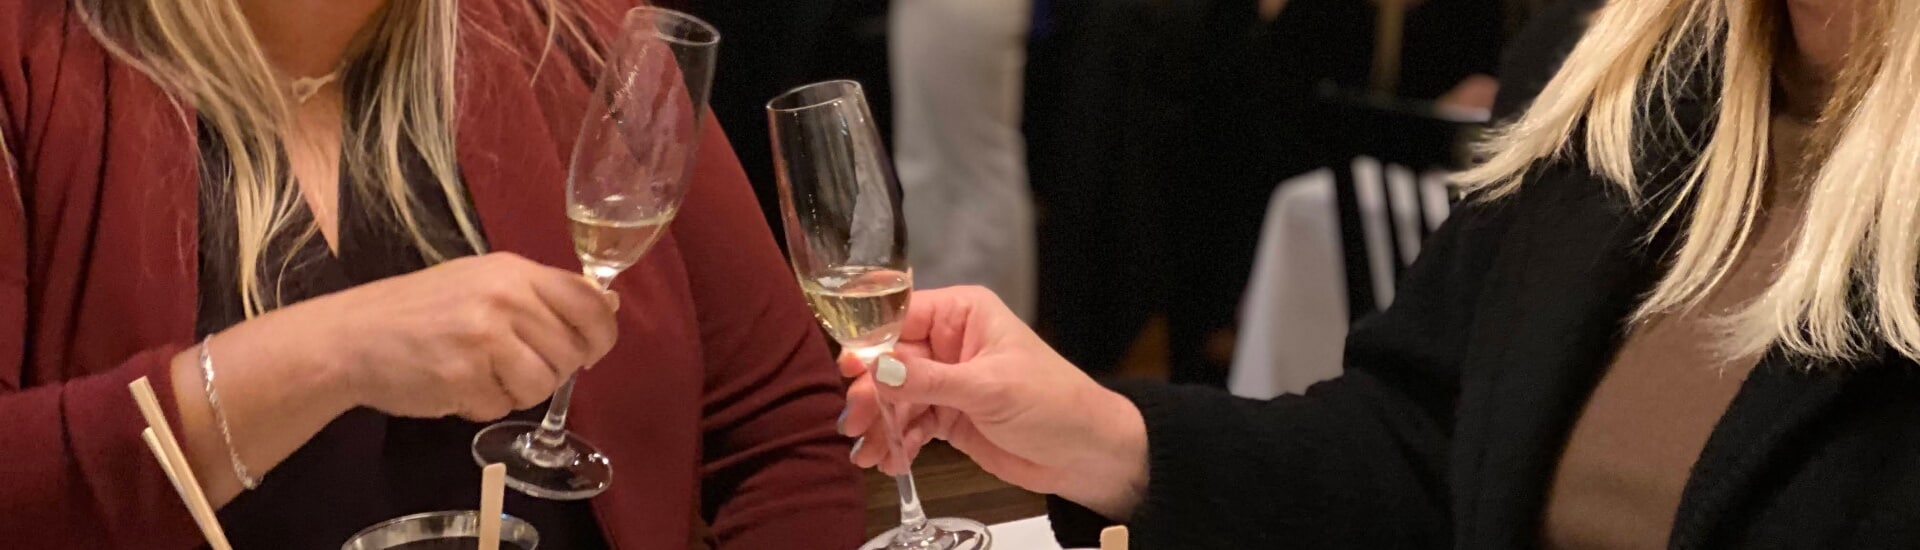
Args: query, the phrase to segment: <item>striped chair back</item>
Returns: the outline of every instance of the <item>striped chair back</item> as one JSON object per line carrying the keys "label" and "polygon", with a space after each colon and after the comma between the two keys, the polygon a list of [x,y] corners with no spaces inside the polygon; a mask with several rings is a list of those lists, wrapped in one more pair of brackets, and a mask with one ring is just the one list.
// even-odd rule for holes
{"label": "striped chair back", "polygon": [[1354,102],[1336,104],[1342,124],[1329,168],[1333,173],[1351,320],[1357,320],[1387,307],[1393,299],[1394,283],[1419,254],[1421,244],[1447,216],[1453,196],[1445,174],[1458,164],[1464,134],[1473,124],[1440,118],[1414,109]]}
{"label": "striped chair back", "polygon": [[1371,156],[1359,156],[1346,163],[1330,167],[1333,173],[1351,320],[1358,320],[1391,304],[1396,281],[1418,256],[1425,238],[1439,227],[1451,210],[1451,192],[1446,169],[1431,167],[1422,170],[1403,164],[1387,163]]}

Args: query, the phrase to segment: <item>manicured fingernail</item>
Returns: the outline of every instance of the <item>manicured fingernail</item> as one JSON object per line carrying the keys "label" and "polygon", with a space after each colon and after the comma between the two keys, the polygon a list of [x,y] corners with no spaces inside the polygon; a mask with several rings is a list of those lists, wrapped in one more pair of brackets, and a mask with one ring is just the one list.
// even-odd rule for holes
{"label": "manicured fingernail", "polygon": [[836,422],[836,431],[842,435],[848,435],[845,428],[845,424],[849,410],[848,408],[843,408]]}
{"label": "manicured fingernail", "polygon": [[620,310],[621,301],[619,292],[608,290],[603,292],[603,296],[610,304],[613,310],[616,311]]}
{"label": "manicured fingernail", "polygon": [[854,458],[861,449],[864,443],[864,436],[856,439],[849,454],[849,460],[857,463],[857,460]]}
{"label": "manicured fingernail", "polygon": [[890,355],[881,355],[876,362],[875,379],[880,382],[889,386],[898,387],[904,384],[907,374],[905,364]]}

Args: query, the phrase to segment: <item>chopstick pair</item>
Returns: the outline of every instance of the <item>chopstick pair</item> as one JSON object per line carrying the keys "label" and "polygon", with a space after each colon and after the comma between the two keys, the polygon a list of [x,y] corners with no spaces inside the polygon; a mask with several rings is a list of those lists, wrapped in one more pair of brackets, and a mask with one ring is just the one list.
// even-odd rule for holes
{"label": "chopstick pair", "polygon": [[[175,489],[187,506],[206,539],[214,550],[233,550],[206,496],[184,456],[148,380],[142,376],[128,385],[148,425],[141,435]],[[480,550],[498,550],[506,468],[504,464],[490,464],[483,471],[481,512],[480,517]]]}
{"label": "chopstick pair", "polygon": [[213,550],[231,550],[231,546],[214,513],[213,509],[179,446],[148,380],[143,376],[128,385],[148,425],[141,435],[187,507]]}

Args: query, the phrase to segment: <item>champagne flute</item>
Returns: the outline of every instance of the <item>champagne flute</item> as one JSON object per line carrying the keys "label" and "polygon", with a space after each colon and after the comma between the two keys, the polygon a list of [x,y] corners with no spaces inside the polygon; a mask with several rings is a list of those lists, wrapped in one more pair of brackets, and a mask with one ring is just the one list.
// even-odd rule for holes
{"label": "champagne flute", "polygon": [[[618,274],[638,261],[666,230],[684,199],[712,79],[719,35],[711,25],[683,12],[643,6],[627,11],[620,32],[607,43],[603,68],[588,105],[572,155],[567,190],[567,211],[573,240],[585,274],[604,290]],[[471,445],[478,464],[502,463],[508,466],[507,486],[532,496],[560,500],[586,499],[603,492],[611,483],[612,465],[593,445],[564,428],[577,373],[555,391],[542,422],[503,421],[478,432]]]}
{"label": "champagne flute", "polygon": [[[845,80],[819,83],[792,90],[771,100],[768,109],[785,231],[792,266],[818,320],[841,345],[868,364],[894,347],[910,299],[912,280],[906,252],[906,232],[901,210],[901,188],[872,119],[860,84]],[[861,550],[978,550],[990,547],[990,535],[982,523],[961,518],[927,518],[910,473],[895,476],[901,505],[901,526],[866,543]],[[897,443],[901,428],[885,400],[879,408]]]}

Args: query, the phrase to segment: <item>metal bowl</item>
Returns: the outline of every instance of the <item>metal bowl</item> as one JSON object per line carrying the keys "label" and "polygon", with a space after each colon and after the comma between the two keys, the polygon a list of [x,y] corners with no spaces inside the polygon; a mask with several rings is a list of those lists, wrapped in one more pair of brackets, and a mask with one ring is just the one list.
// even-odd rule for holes
{"label": "metal bowl", "polygon": [[[422,513],[389,520],[364,529],[341,546],[342,550],[372,550],[427,549],[426,543],[437,541],[452,542],[459,539],[478,539],[480,516],[478,511],[464,510]],[[535,528],[524,520],[503,514],[501,518],[501,537],[502,549],[535,550],[539,541],[539,536]]]}

